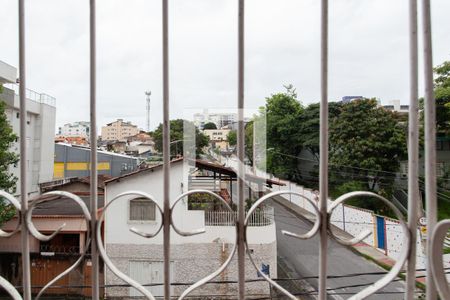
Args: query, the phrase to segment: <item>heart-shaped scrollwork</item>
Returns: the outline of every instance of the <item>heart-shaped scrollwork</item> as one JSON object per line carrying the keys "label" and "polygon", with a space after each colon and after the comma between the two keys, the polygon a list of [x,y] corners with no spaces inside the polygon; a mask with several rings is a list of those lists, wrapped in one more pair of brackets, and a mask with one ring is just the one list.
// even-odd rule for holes
{"label": "heart-shaped scrollwork", "polygon": [[[226,201],[221,197],[215,193],[211,191],[206,190],[196,189],[184,193],[177,197],[171,209],[171,224],[173,228],[179,235],[184,236],[191,236],[204,233],[206,229],[202,228],[196,229],[188,232],[180,230],[174,223],[173,214],[174,209],[177,204],[184,198],[190,195],[195,194],[207,194],[212,196],[216,199],[222,202],[228,212],[233,213],[233,211]],[[217,270],[198,281],[192,285],[183,292],[178,299],[181,300],[183,299],[196,289],[200,287],[213,279],[222,273],[231,261],[236,251],[237,239],[237,233],[236,238],[232,251],[226,260]]]}
{"label": "heart-shaped scrollwork", "polygon": [[343,195],[334,200],[328,209],[328,220],[327,225],[329,234],[339,243],[348,246],[360,242],[372,233],[367,231],[361,233],[358,237],[353,238],[349,240],[345,240],[340,238],[335,235],[331,227],[330,219],[334,209],[339,205],[352,198],[361,196],[368,197],[373,197],[379,199],[393,211],[398,219],[402,228],[403,234],[403,242],[404,247],[400,253],[399,257],[394,265],[386,275],[377,281],[351,297],[349,300],[363,299],[373,294],[384,287],[397,277],[408,257],[410,246],[410,232],[404,220],[402,213],[387,199],[375,193],[363,191],[355,191]]}
{"label": "heart-shaped scrollwork", "polygon": [[[11,237],[19,231],[21,223],[21,216],[20,218],[21,210],[21,206],[19,202],[15,197],[8,193],[0,189],[0,201],[4,201],[1,199],[3,198],[7,200],[13,205],[16,210],[18,214],[18,220],[16,228],[10,232],[6,232],[0,229],[0,238],[4,238]],[[22,300],[22,297],[12,284],[7,281],[7,280],[0,276],[0,286],[15,300]]]}
{"label": "heart-shaped scrollwork", "polygon": [[14,207],[16,210],[18,214],[18,221],[15,229],[14,230],[10,232],[6,232],[0,229],[0,237],[10,237],[17,233],[20,229],[21,221],[20,213],[21,215],[21,205],[17,199],[15,197],[8,193],[2,190],[0,190],[0,201],[2,197],[3,198],[7,199]]}
{"label": "heart-shaped scrollwork", "polygon": [[443,220],[438,223],[435,227],[431,235],[431,246],[428,253],[431,257],[431,267],[434,278],[435,283],[441,298],[446,300],[450,299],[450,292],[443,263],[443,244],[448,232],[450,228],[450,220]]}
{"label": "heart-shaped scrollwork", "polygon": [[[161,216],[163,215],[163,211],[156,201],[154,197],[146,193],[137,191],[128,191],[120,194],[116,196],[106,204],[100,216],[99,217],[96,229],[96,233],[98,249],[99,253],[102,258],[104,262],[113,273],[118,277],[129,284],[143,294],[146,298],[151,300],[155,300],[154,296],[145,287],[122,272],[116,267],[107,255],[105,248],[103,244],[101,231],[101,227],[105,217],[105,213],[110,206],[116,201],[124,197],[128,197],[128,200],[140,199],[144,199],[153,202],[158,210]],[[133,227],[129,229],[130,231],[145,238],[151,238],[155,236],[162,230],[164,222],[162,217],[162,221],[159,227],[155,232],[151,233],[143,232]]]}
{"label": "heart-shaped scrollwork", "polygon": [[91,242],[91,233],[89,223],[91,220],[91,215],[84,201],[78,196],[68,192],[62,191],[53,191],[42,194],[31,201],[26,217],[28,230],[37,239],[41,241],[49,241],[59,233],[65,227],[65,223],[60,226],[56,231],[49,235],[45,235],[39,232],[34,225],[32,219],[32,214],[37,205],[46,202],[59,201],[61,197],[65,197],[77,203],[81,207],[86,223],[87,232],[86,237],[86,244],[80,256],[75,263],[54,278],[42,288],[36,297],[36,300],[38,300],[46,290],[77,267],[84,259],[88,248]]}
{"label": "heart-shaped scrollwork", "polygon": [[[251,254],[249,248],[247,237],[247,233],[248,223],[251,216],[255,211],[259,205],[260,205],[265,201],[273,197],[285,194],[289,194],[298,196],[304,199],[314,208],[315,220],[314,224],[311,230],[304,234],[299,234],[286,231],[282,231],[283,234],[289,236],[299,239],[308,239],[312,237],[316,234],[319,229],[321,220],[320,213],[317,208],[315,202],[301,194],[293,191],[276,191],[268,194],[262,197],[255,202],[250,209],[247,214],[244,224],[245,240],[245,244],[250,261],[257,271],[259,271],[258,267]],[[260,272],[260,275],[273,286],[281,292],[288,297],[293,300],[297,300],[298,298],[290,293],[286,290],[264,273]]]}

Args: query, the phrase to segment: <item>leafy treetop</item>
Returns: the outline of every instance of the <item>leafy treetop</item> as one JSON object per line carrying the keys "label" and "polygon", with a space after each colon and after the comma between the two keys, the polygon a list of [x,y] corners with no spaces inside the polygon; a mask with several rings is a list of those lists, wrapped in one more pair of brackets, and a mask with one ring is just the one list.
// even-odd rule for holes
{"label": "leafy treetop", "polygon": [[203,127],[203,129],[217,129],[217,127],[215,123],[210,122],[206,123]]}
{"label": "leafy treetop", "polygon": [[[203,148],[208,145],[209,140],[207,136],[200,132],[196,126],[192,122],[180,119],[170,120],[170,152],[171,156],[183,155],[183,145],[185,141],[192,140],[194,137],[192,134],[195,133],[195,143],[196,149],[195,148],[196,157],[203,153]],[[155,143],[155,147],[160,153],[162,150],[162,139],[163,135],[162,124],[160,124],[157,128],[152,134],[154,138]]]}
{"label": "leafy treetop", "polygon": [[[8,171],[10,166],[18,163],[19,159],[18,155],[10,150],[12,143],[16,141],[17,137],[14,133],[7,119],[5,112],[6,104],[0,99],[0,189],[11,193],[15,193],[15,187],[17,178]],[[14,207],[0,197],[0,225],[11,218],[15,213]],[[0,97],[3,89],[0,84]]]}

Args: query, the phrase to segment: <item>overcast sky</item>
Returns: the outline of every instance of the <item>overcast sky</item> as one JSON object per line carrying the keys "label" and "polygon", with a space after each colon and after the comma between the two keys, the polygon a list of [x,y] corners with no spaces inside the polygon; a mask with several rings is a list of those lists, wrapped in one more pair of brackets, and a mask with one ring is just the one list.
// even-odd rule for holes
{"label": "overcast sky", "polygon": [[[393,99],[400,99],[402,103],[408,103],[408,0],[332,0],[330,4],[330,67],[329,90],[330,100],[337,100],[346,95],[359,95],[380,98],[383,104]],[[100,126],[117,118],[129,120],[141,127],[145,128],[145,90],[151,90],[151,128],[155,127],[162,119],[161,0],[98,0],[97,14],[98,92],[98,121]],[[171,117],[183,117],[185,109],[200,108],[233,108],[237,106],[237,0],[171,0],[170,5],[170,89]],[[265,97],[284,90],[283,85],[292,84],[296,87],[303,105],[319,101],[320,35],[320,0],[246,0],[246,71],[245,102],[247,108],[256,108],[265,104]],[[89,119],[89,48],[88,0],[26,0],[27,82],[28,88],[54,96],[57,100],[56,127],[71,122]],[[18,67],[17,0],[0,0],[0,60]],[[434,65],[450,59],[450,0],[432,0]]]}

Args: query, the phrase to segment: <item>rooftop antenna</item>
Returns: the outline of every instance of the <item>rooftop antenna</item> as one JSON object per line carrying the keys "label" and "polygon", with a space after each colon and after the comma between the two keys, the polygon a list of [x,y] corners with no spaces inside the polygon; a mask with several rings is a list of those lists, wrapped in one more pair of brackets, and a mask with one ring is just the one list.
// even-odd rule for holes
{"label": "rooftop antenna", "polygon": [[146,126],[147,132],[150,132],[150,101],[151,91],[147,91],[145,92],[146,98],[146,114],[147,112],[146,119]]}

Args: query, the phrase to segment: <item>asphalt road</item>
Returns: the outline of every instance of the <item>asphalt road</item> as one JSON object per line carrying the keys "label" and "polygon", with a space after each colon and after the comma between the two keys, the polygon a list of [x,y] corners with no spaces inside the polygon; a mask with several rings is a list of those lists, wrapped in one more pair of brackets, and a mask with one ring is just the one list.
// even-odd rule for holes
{"label": "asphalt road", "polygon": [[[313,226],[307,221],[298,217],[279,204],[272,201],[271,205],[275,207],[275,217],[277,237],[278,265],[287,270],[291,277],[309,277],[318,275],[318,262],[319,240],[317,235],[311,239],[305,240],[300,240],[282,235],[281,230],[285,230],[297,233],[305,233]],[[329,299],[346,299],[363,289],[366,286],[354,286],[357,285],[368,285],[379,279],[383,275],[371,275],[366,273],[381,272],[386,271],[374,263],[356,254],[346,247],[339,244],[332,239],[328,239],[328,276],[356,274],[364,273],[366,275],[350,276],[338,278],[328,278],[327,284]],[[373,295],[366,299],[373,299],[394,300],[403,299],[404,285],[403,281],[392,282],[377,294]],[[315,290],[318,286],[317,279],[307,279],[307,281]],[[310,299],[310,297],[305,297],[305,299]]]}

